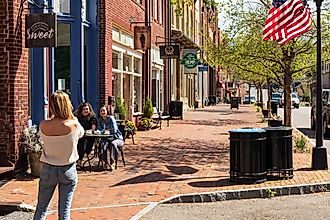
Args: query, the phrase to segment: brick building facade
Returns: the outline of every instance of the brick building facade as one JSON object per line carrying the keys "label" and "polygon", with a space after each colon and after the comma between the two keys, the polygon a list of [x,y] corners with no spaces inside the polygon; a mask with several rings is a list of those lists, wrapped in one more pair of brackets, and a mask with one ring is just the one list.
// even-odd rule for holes
{"label": "brick building facade", "polygon": [[17,159],[20,135],[27,122],[28,112],[28,50],[24,48],[25,26],[25,18],[27,5],[27,1],[14,0],[9,1],[3,1],[0,5],[0,155],[9,158],[14,161]]}

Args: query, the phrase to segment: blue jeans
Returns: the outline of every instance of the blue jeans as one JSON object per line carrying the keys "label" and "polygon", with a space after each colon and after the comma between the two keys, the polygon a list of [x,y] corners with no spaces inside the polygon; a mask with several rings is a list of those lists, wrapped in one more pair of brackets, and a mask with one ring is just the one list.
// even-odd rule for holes
{"label": "blue jeans", "polygon": [[70,220],[70,210],[73,197],[74,190],[78,180],[76,167],[76,163],[72,164],[63,166],[55,166],[43,163],[41,171],[39,183],[38,202],[34,216],[33,220],[42,220],[46,219],[47,212],[49,204],[54,192],[57,185],[58,185],[59,194],[58,205],[58,220]]}

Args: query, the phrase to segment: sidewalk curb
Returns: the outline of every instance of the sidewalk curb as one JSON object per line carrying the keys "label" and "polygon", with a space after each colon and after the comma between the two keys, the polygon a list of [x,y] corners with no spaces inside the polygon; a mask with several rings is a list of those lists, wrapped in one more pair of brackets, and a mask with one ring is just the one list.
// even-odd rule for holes
{"label": "sidewalk curb", "polygon": [[138,220],[140,219],[159,205],[163,204],[194,203],[215,202],[230,200],[250,199],[259,198],[268,198],[281,196],[294,195],[301,195],[317,193],[324,192],[330,192],[330,182],[326,182],[324,183],[306,184],[272,187],[268,187],[248,189],[244,189],[221,191],[208,192],[187,194],[179,194],[163,200],[158,203],[151,203],[151,205],[142,210],[130,219],[132,220]]}
{"label": "sidewalk curb", "polygon": [[296,195],[301,195],[322,192],[326,192],[330,191],[330,182],[326,182],[324,183],[308,184],[285,186],[260,188],[237,190],[220,191],[200,193],[186,194],[181,194],[171,197],[160,202],[160,204],[185,203],[193,203],[212,202],[229,200],[242,199],[263,198],[267,198],[272,197],[272,193],[276,192],[275,196]]}

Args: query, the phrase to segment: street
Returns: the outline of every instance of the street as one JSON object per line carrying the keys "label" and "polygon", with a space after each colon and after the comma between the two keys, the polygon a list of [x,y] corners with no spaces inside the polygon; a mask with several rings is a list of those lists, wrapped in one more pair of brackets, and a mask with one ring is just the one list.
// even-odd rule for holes
{"label": "street", "polygon": [[262,219],[266,220],[271,219],[295,219],[304,220],[315,219],[313,220],[322,219],[329,219],[330,203],[330,193],[319,193],[317,194],[295,196],[288,196],[276,197],[269,199],[260,199],[238,200],[225,201],[213,203],[178,204],[164,205],[160,205],[141,219],[146,220],[161,220],[170,219],[183,220],[187,219],[194,220],[206,219],[210,220],[229,219],[235,219],[239,220],[244,219]]}
{"label": "street", "polygon": [[[312,143],[315,143],[315,131],[310,129],[310,117],[311,107],[301,107],[298,109],[292,109],[292,125],[302,132],[311,139]],[[327,147],[328,151],[328,156],[330,152],[330,136],[326,136],[328,137],[324,137],[324,146]],[[283,108],[279,108],[277,113],[283,117]]]}

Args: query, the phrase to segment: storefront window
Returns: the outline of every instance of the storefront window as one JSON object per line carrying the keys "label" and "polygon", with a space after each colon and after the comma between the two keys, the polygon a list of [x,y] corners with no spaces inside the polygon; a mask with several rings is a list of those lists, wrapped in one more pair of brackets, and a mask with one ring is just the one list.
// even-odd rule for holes
{"label": "storefront window", "polygon": [[54,0],[54,11],[58,13],[69,14],[70,14],[70,6],[71,0]]}
{"label": "storefront window", "polygon": [[70,32],[70,24],[60,23],[58,23],[57,30],[58,31],[57,36],[57,46],[55,49],[55,90],[59,90],[67,92],[69,94],[71,94],[70,87]]}
{"label": "storefront window", "polygon": [[132,56],[125,54],[124,55],[124,61],[123,59],[124,63],[124,71],[132,72]]}
{"label": "storefront window", "polygon": [[112,54],[112,68],[116,69],[120,69],[119,66],[120,57],[120,53],[116,51],[113,51]]}
{"label": "storefront window", "polygon": [[141,97],[142,93],[141,92],[141,77],[137,76],[134,76],[134,95],[133,93],[134,97],[134,112],[141,112],[142,110],[142,101]]}
{"label": "storefront window", "polygon": [[121,97],[121,74],[119,73],[113,73],[112,81],[113,95],[116,97]]}
{"label": "storefront window", "polygon": [[140,70],[141,66],[141,59],[134,57],[134,73],[141,73],[141,68]]}

